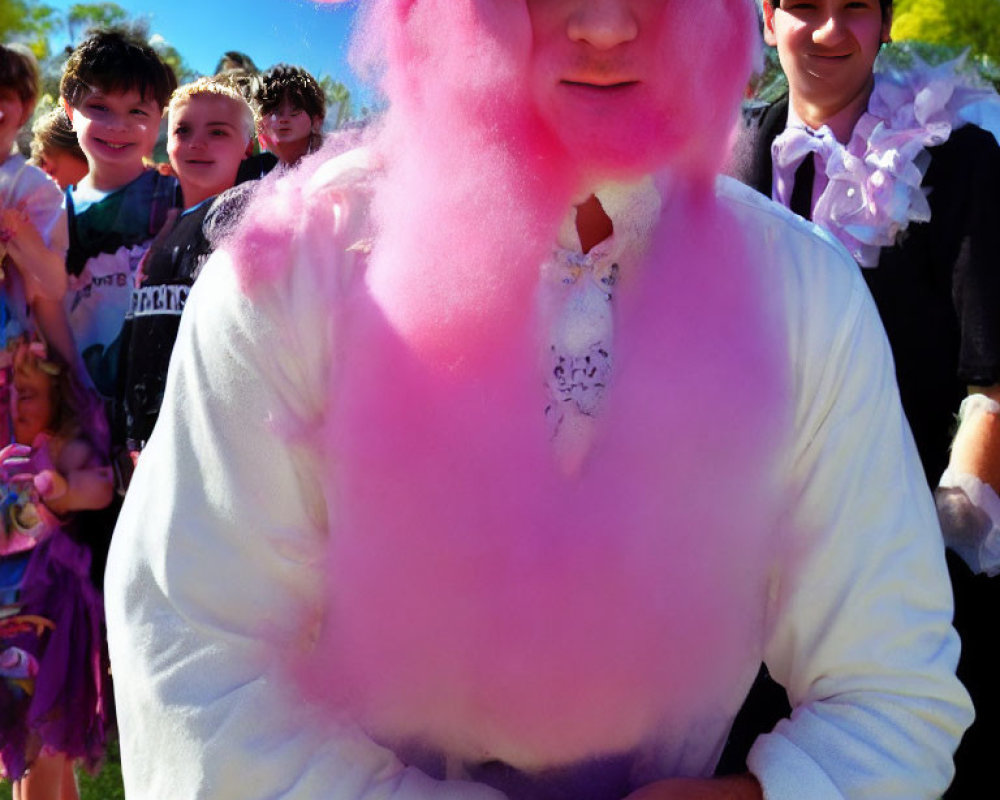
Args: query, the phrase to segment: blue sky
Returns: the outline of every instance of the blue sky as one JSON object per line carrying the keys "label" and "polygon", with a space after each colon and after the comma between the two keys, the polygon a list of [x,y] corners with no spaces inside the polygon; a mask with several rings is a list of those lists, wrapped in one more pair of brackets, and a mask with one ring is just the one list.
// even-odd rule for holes
{"label": "blue sky", "polygon": [[[357,100],[365,101],[346,63],[347,46],[357,1],[331,4],[314,3],[309,0],[115,0],[134,17],[141,17],[149,20],[151,33],[160,35],[177,49],[192,68],[200,73],[210,74],[223,53],[228,50],[240,50],[250,55],[262,70],[280,61],[302,66],[317,76],[325,73],[348,85]],[[46,0],[47,4],[64,11],[79,0]],[[53,42],[57,46],[65,42]]]}

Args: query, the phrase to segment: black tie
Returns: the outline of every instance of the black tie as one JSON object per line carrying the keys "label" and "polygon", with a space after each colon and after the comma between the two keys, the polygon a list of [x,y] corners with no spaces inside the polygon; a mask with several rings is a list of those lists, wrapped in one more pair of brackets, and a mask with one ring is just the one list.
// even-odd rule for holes
{"label": "black tie", "polygon": [[811,220],[813,186],[815,175],[815,166],[814,153],[810,152],[795,172],[793,189],[789,206],[791,210],[806,219]]}

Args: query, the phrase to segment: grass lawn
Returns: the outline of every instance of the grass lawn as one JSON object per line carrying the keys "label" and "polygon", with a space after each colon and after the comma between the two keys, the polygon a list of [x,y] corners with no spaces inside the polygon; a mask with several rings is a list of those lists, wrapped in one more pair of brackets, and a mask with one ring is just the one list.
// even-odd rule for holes
{"label": "grass lawn", "polygon": [[[81,800],[124,800],[125,795],[122,783],[117,741],[109,747],[107,759],[102,769],[96,776],[91,776],[82,769],[77,771]],[[11,785],[5,781],[0,781],[0,800],[11,800]]]}

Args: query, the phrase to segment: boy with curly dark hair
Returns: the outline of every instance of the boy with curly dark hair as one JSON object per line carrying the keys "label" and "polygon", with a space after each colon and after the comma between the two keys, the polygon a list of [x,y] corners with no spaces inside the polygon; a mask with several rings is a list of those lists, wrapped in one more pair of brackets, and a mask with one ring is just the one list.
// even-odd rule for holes
{"label": "boy with curly dark hair", "polygon": [[322,127],[325,116],[325,98],[322,88],[313,76],[302,68],[279,63],[266,71],[261,78],[254,103],[258,121],[258,135],[262,145],[272,152],[282,165],[293,166],[299,162],[303,156],[318,149],[322,142]]}

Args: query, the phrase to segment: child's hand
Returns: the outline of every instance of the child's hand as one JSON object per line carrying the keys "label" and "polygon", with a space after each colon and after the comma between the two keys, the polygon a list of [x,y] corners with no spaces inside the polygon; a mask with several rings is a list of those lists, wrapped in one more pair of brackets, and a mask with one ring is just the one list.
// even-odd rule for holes
{"label": "child's hand", "polygon": [[33,479],[34,486],[41,500],[47,504],[52,501],[56,501],[65,496],[68,490],[68,483],[65,477],[53,469],[44,469],[36,474]]}
{"label": "child's hand", "polygon": [[23,483],[32,482],[42,499],[56,499],[66,493],[67,485],[66,480],[54,467],[46,447],[33,448],[27,445],[15,443],[7,446],[0,450],[0,478],[9,483]]}
{"label": "child's hand", "polygon": [[6,483],[19,482],[32,479],[34,475],[31,456],[32,450],[30,446],[14,443],[0,449],[0,480]]}
{"label": "child's hand", "polygon": [[42,446],[35,449],[29,446],[15,443],[7,446],[0,450],[0,479],[9,484],[15,485],[31,483],[38,495],[39,499],[47,504],[51,501],[57,501],[65,496],[69,488],[68,480],[53,466],[47,447]]}
{"label": "child's hand", "polygon": [[25,212],[19,208],[7,208],[0,211],[0,242],[9,245],[33,234],[41,241],[41,237]]}
{"label": "child's hand", "polygon": [[49,249],[38,230],[24,211],[17,208],[8,208],[0,212],[0,242],[6,246],[7,252],[25,281],[29,299],[39,295],[60,301],[66,290],[67,279],[64,259]]}
{"label": "child's hand", "polygon": [[15,208],[5,208],[0,213],[0,243],[7,244],[16,234],[25,216],[22,210]]}

